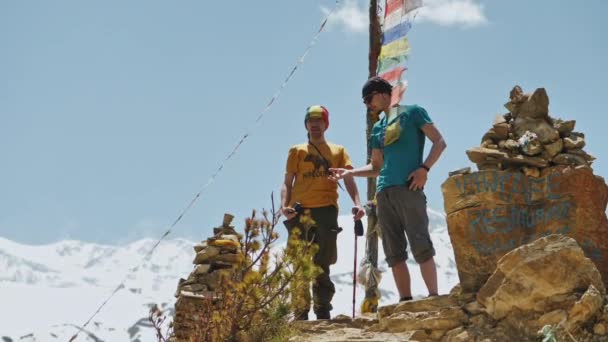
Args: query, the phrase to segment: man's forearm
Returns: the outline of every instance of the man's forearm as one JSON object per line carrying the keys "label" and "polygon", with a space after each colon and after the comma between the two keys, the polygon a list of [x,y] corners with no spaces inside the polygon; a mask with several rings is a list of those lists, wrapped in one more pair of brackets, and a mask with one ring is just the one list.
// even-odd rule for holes
{"label": "man's forearm", "polygon": [[379,175],[380,169],[378,168],[374,168],[372,163],[369,164],[359,168],[353,169],[349,171],[349,174],[356,177],[376,177]]}
{"label": "man's forearm", "polygon": [[428,155],[423,164],[430,168],[435,164],[447,146],[443,138],[433,143]]}
{"label": "man's forearm", "polygon": [[357,186],[353,177],[349,176],[344,179],[344,182],[347,190],[356,207],[361,205]]}
{"label": "man's forearm", "polygon": [[281,189],[281,207],[283,208],[287,207],[290,201],[291,192],[291,188],[284,184]]}

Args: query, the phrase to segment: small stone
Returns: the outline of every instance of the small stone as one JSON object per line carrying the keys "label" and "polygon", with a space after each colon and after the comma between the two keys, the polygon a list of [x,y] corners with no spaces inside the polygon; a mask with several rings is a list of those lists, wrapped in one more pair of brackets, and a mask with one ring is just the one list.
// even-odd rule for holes
{"label": "small stone", "polygon": [[563,139],[564,145],[564,149],[568,150],[579,149],[583,148],[586,145],[585,140],[583,137],[571,135],[572,136],[566,137]]}
{"label": "small stone", "polygon": [[445,334],[445,330],[433,330],[430,335],[431,340],[433,341],[437,341],[441,339]]}
{"label": "small stone", "polygon": [[553,325],[557,324],[563,320],[567,319],[567,312],[563,310],[555,310],[553,311],[552,311],[542,315],[537,321],[538,326],[541,327],[545,325]]}
{"label": "small stone", "polygon": [[596,158],[593,156],[585,152],[584,150],[580,149],[575,149],[573,150],[568,150],[567,153],[577,155],[583,157],[586,161],[591,162],[595,160]]}
{"label": "small stone", "polygon": [[221,235],[221,239],[230,240],[237,242],[239,242],[239,239],[237,235],[232,234],[230,235]]}
{"label": "small stone", "polygon": [[234,215],[233,215],[229,213],[225,213],[223,219],[223,221],[222,226],[227,227],[231,226],[230,225],[230,224],[234,218]]}
{"label": "small stone", "polygon": [[462,331],[462,332],[453,337],[450,341],[451,342],[468,342],[474,340],[470,334],[466,331]]}
{"label": "small stone", "polygon": [[492,128],[485,133],[482,138],[482,141],[490,140],[493,141],[497,141],[501,139],[502,137]]}
{"label": "small stone", "polygon": [[211,262],[211,267],[212,271],[219,270],[229,269],[233,268],[233,264],[227,262],[217,261],[219,260],[215,260]]}
{"label": "small stone", "polygon": [[531,177],[537,178],[540,177],[541,172],[540,172],[539,168],[532,167],[528,167],[524,166],[522,169],[525,175]]}
{"label": "small stone", "polygon": [[509,130],[510,127],[508,123],[504,122],[502,123],[494,124],[493,129],[493,130],[498,137],[498,139],[506,139],[508,138]]}
{"label": "small stone", "polygon": [[510,92],[509,96],[510,100],[516,102],[520,102],[524,96],[524,94],[523,90],[520,85],[515,85]]}
{"label": "small stone", "polygon": [[575,166],[582,165],[587,165],[587,163],[583,157],[573,154],[565,153],[561,153],[552,159],[552,162],[559,165],[571,165]]}
{"label": "small stone", "polygon": [[195,292],[201,292],[208,291],[208,287],[206,285],[202,284],[193,284],[191,285],[186,285],[182,287],[181,288],[182,291]]}
{"label": "small stone", "polygon": [[194,270],[193,273],[197,275],[201,275],[209,273],[210,269],[211,269],[211,265],[207,264],[198,264],[200,265],[196,265]]}
{"label": "small stone", "polygon": [[562,139],[559,139],[555,141],[555,142],[547,144],[544,145],[545,152],[544,156],[548,159],[552,159],[553,158],[563,150],[563,143]]}
{"label": "small stone", "polygon": [[207,247],[207,245],[206,241],[202,242],[201,242],[194,245],[193,248],[196,253],[200,252],[202,250]]}
{"label": "small stone", "polygon": [[464,306],[464,310],[470,314],[475,315],[479,314],[483,312],[484,312],[483,307],[476,301],[474,301],[469,303]]}
{"label": "small stone", "polygon": [[234,254],[228,253],[226,254],[221,254],[214,257],[214,261],[226,262],[229,263],[236,264],[242,262],[244,259],[243,255],[239,253],[240,254]]}
{"label": "small stone", "polygon": [[471,169],[470,167],[467,167],[463,168],[455,170],[449,172],[448,175],[450,177],[457,175],[464,174],[469,174],[471,173]]}
{"label": "small stone", "polygon": [[554,128],[559,132],[562,137],[568,136],[574,130],[576,121],[574,120],[563,121],[558,119],[554,121]]}
{"label": "small stone", "polygon": [[409,338],[410,340],[417,341],[421,341],[430,340],[431,338],[429,334],[424,330],[415,330]]}
{"label": "small stone", "polygon": [[593,328],[594,334],[602,336],[606,335],[606,328],[605,324],[601,323],[596,323]]}
{"label": "small stone", "polygon": [[495,143],[494,141],[490,139],[485,139],[487,140],[483,140],[480,146],[480,147],[485,148],[486,148],[490,145],[494,145]]}
{"label": "small stone", "polygon": [[487,161],[487,158],[491,158],[500,159],[507,157],[506,153],[491,149],[483,148],[479,147],[477,148],[473,148],[466,151],[467,155],[472,162],[478,164]]}
{"label": "small stone", "polygon": [[499,142],[499,146],[501,149],[505,149],[510,151],[514,151],[518,149],[519,148],[519,144],[513,139],[509,139]]}
{"label": "small stone", "polygon": [[472,316],[470,319],[470,324],[474,326],[480,327],[484,326],[488,324],[489,320],[488,316],[484,314],[480,314],[478,315]]}
{"label": "small stone", "polygon": [[602,293],[593,285],[589,285],[589,287],[580,299],[573,305],[568,314],[567,326],[570,331],[585,324],[595,317],[602,307],[603,301],[604,299]]}
{"label": "small stone", "polygon": [[494,117],[493,126],[504,123],[507,123],[508,120],[505,117],[506,113],[505,115],[495,115]]}
{"label": "small stone", "polygon": [[521,155],[516,155],[518,156],[509,156],[503,160],[506,162],[513,164],[520,165],[527,165],[540,168],[544,168],[548,166],[548,161],[545,159],[538,157],[533,157]]}
{"label": "small stone", "polygon": [[537,140],[535,140],[531,142],[524,148],[522,148],[522,151],[525,155],[530,156],[536,156],[542,153],[543,149],[543,145]]}
{"label": "small stone", "polygon": [[195,264],[202,264],[207,262],[212,258],[220,253],[220,248],[219,248],[212,246],[208,246],[208,247],[204,249],[197,253],[195,258],[193,262]]}

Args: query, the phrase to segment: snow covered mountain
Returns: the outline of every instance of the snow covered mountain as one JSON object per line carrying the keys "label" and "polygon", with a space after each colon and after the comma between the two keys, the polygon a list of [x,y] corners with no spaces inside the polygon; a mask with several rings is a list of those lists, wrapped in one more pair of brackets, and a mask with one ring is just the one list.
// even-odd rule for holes
{"label": "snow covered mountain", "polygon": [[[155,334],[147,319],[149,308],[156,302],[171,315],[175,301],[174,294],[179,278],[185,278],[191,271],[194,257],[193,242],[181,239],[163,241],[149,259],[144,261],[144,257],[157,241],[150,239],[145,239],[123,246],[108,246],[69,240],[41,246],[27,246],[0,237],[0,342],[68,341],[120,284],[125,284],[78,336],[77,341],[156,341]],[[352,309],[354,241],[352,217],[344,216],[339,221],[344,230],[339,236],[338,263],[331,268],[331,276],[336,286],[333,315],[350,313]],[[436,261],[438,268],[440,293],[446,293],[459,282],[444,215],[429,209],[432,238],[437,252]],[[385,272],[381,287],[382,296],[381,305],[397,302],[398,296],[390,272]],[[414,296],[426,296],[426,290],[417,266],[410,261]],[[358,238],[358,260],[364,256],[365,238]],[[364,288],[359,285],[357,289],[357,310],[364,296]],[[379,250],[380,269],[387,271],[381,246]]]}
{"label": "snow covered mountain", "polygon": [[149,326],[147,317],[150,306],[156,303],[171,311],[175,300],[173,296],[179,278],[187,276],[192,269],[194,254],[192,248],[193,242],[181,239],[163,241],[148,260],[143,261],[144,257],[156,242],[150,239],[141,240],[125,246],[107,246],[76,241],[64,241],[44,246],[26,246],[0,238],[0,303],[4,309],[0,311],[0,340],[5,341],[67,341],[121,283],[125,284],[79,336],[78,341],[155,341],[154,332]]}

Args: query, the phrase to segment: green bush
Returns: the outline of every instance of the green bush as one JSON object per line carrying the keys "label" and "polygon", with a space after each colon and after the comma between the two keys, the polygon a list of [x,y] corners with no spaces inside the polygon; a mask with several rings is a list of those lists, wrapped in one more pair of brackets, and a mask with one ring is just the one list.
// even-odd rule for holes
{"label": "green bush", "polygon": [[[319,247],[309,242],[297,239],[298,234],[295,230],[288,240],[287,247],[275,253],[272,249],[280,236],[275,230],[279,216],[273,214],[270,220],[267,212],[263,212],[262,217],[257,217],[255,210],[245,223],[244,235],[240,236],[241,244],[240,251],[245,256],[242,261],[231,270],[223,271],[219,286],[215,291],[215,296],[204,301],[200,308],[199,314],[203,317],[195,329],[195,337],[190,342],[209,341],[280,341],[288,339],[294,332],[289,322],[291,312],[299,305],[298,300],[303,300],[297,296],[291,296],[307,290],[310,283],[321,271],[312,261]],[[300,221],[303,230],[307,230],[314,223],[309,217],[303,216]]]}

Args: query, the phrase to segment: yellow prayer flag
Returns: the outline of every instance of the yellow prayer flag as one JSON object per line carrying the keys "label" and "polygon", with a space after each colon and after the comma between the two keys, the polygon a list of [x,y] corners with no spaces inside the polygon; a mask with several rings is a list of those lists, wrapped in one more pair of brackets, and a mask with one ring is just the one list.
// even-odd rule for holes
{"label": "yellow prayer flag", "polygon": [[382,46],[379,58],[381,59],[386,58],[392,58],[409,54],[409,42],[406,36],[404,38],[397,40],[386,45]]}

